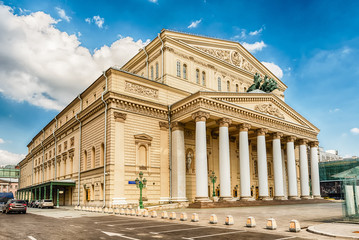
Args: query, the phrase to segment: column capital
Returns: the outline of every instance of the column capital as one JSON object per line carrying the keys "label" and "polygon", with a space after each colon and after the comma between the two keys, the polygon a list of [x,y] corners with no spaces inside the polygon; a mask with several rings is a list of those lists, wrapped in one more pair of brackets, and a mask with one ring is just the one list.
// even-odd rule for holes
{"label": "column capital", "polygon": [[115,121],[122,122],[126,120],[127,116],[127,114],[119,112],[114,112],[114,115]]}
{"label": "column capital", "polygon": [[306,139],[299,139],[298,141],[299,145],[307,145],[309,141]]}
{"label": "column capital", "polygon": [[283,137],[283,133],[279,132],[274,132],[276,133],[272,133],[272,138],[275,139],[281,139],[279,138]]}
{"label": "column capital", "polygon": [[183,131],[184,129],[184,124],[180,122],[176,121],[171,123],[171,127],[172,131],[180,130]]}
{"label": "column capital", "polygon": [[159,124],[159,126],[161,130],[165,130],[169,129],[169,123],[168,122],[160,121]]}
{"label": "column capital", "polygon": [[242,131],[248,132],[251,127],[251,125],[247,123],[245,123],[237,125],[237,130],[238,128],[240,132],[244,132]]}
{"label": "column capital", "polygon": [[268,129],[264,128],[260,128],[256,130],[257,135],[260,136],[265,136],[265,135],[268,131]]}
{"label": "column capital", "polygon": [[294,136],[287,136],[286,139],[287,142],[294,142],[296,139],[296,137]]}
{"label": "column capital", "polygon": [[319,145],[319,141],[313,141],[309,143],[310,147],[318,147]]}
{"label": "column capital", "polygon": [[219,127],[229,127],[229,126],[232,122],[232,120],[228,118],[224,118],[217,120],[217,124],[219,124]]}
{"label": "column capital", "polygon": [[206,121],[210,116],[210,114],[206,112],[202,111],[198,111],[198,112],[192,114],[192,117],[196,122],[201,121]]}

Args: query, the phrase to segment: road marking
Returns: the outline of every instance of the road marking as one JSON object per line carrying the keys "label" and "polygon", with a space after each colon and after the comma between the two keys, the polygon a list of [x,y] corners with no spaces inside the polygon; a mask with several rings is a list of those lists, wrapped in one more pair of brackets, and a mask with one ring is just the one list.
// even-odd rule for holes
{"label": "road marking", "polygon": [[240,231],[230,232],[222,233],[207,235],[192,237],[188,238],[184,237],[181,238],[183,239],[192,240],[198,238],[202,238],[214,236],[225,235],[236,233],[244,232],[246,231],[244,231],[238,230]]}
{"label": "road marking", "polygon": [[276,240],[282,240],[295,238],[298,236],[292,236],[290,237],[280,238]]}
{"label": "road marking", "polygon": [[168,223],[168,224],[160,225],[154,225],[141,227],[129,228],[125,228],[128,230],[142,229],[145,228],[152,228],[164,226],[169,226],[169,224],[175,224],[177,225],[179,223]]}
{"label": "road marking", "polygon": [[140,240],[140,239],[129,237],[119,233],[115,233],[102,231],[102,233],[103,233],[109,236],[116,236],[127,239],[134,240]]}
{"label": "road marking", "polygon": [[134,221],[135,223],[130,222],[119,224],[111,224],[111,226],[115,226],[128,225],[140,225],[149,221],[141,221],[143,222],[138,221]]}
{"label": "road marking", "polygon": [[156,234],[165,233],[172,232],[181,231],[192,230],[200,228],[210,228],[212,227],[204,226],[199,226],[195,228],[194,227],[190,228],[180,229],[171,230],[158,232],[149,232],[152,234]]}
{"label": "road marking", "polygon": [[31,236],[28,236],[29,239],[33,240],[37,240],[37,239]]}
{"label": "road marking", "polygon": [[123,220],[118,220],[108,221],[94,222],[96,224],[106,223],[119,222],[126,222],[130,220],[131,219],[121,219]]}

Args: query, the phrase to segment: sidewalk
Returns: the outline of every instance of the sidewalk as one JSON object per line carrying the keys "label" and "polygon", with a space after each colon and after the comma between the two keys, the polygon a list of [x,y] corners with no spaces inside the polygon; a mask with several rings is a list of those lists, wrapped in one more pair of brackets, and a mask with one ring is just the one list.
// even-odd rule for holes
{"label": "sidewalk", "polygon": [[320,234],[326,236],[328,236],[340,238],[355,239],[359,239],[359,224],[341,223],[325,223],[323,224],[316,225],[308,227],[308,231],[313,233]]}

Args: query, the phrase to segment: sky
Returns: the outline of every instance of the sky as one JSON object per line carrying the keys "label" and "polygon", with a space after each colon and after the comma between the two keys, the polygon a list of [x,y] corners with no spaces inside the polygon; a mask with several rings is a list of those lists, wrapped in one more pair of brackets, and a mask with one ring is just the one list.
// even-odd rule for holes
{"label": "sky", "polygon": [[338,150],[340,155],[346,157],[359,156],[359,60],[359,1],[310,1],[265,0],[237,1],[192,0],[188,1],[162,0],[93,1],[29,0],[0,0],[0,165],[17,164],[27,153],[27,145],[38,132],[105,70],[114,65],[121,66],[153,39],[163,28],[239,42],[289,87],[285,92],[285,101],[300,114],[317,126],[321,131],[318,136],[320,146],[327,150]]}

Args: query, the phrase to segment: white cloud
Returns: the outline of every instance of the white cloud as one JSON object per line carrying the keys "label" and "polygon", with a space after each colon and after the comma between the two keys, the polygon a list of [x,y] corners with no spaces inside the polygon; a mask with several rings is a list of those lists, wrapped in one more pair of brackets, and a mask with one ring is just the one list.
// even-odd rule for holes
{"label": "white cloud", "polygon": [[16,165],[22,160],[25,158],[25,154],[18,154],[9,152],[5,150],[0,150],[0,165]]}
{"label": "white cloud", "polygon": [[6,143],[5,142],[1,137],[0,139],[0,144]]}
{"label": "white cloud", "polygon": [[264,26],[259,29],[251,32],[250,31],[249,35],[254,36],[255,36],[261,33],[265,28]]}
{"label": "white cloud", "polygon": [[101,17],[97,15],[98,16],[94,16],[93,19],[95,23],[99,28],[103,28],[104,20],[104,18],[101,18]]}
{"label": "white cloud", "polygon": [[263,41],[259,42],[256,42],[252,44],[247,43],[245,42],[241,43],[243,47],[244,47],[249,51],[253,53],[257,51],[261,51],[263,48],[267,46]]}
{"label": "white cloud", "polygon": [[246,30],[244,29],[239,29],[239,34],[235,35],[232,39],[236,40],[241,39],[247,38],[246,37]]}
{"label": "white cloud", "polygon": [[102,71],[114,65],[121,66],[137,53],[139,49],[148,44],[149,40],[145,42],[141,40],[135,41],[130,37],[125,37],[115,42],[110,46],[103,46],[92,55],[89,50],[81,45],[76,34],[70,35],[57,29],[56,25],[57,21],[43,12],[37,12],[26,15],[14,15],[11,8],[0,3],[0,48],[0,85],[2,90],[1,94],[7,98],[20,102],[26,101],[33,105],[48,109],[60,110],[72,100],[98,77]]}
{"label": "white cloud", "polygon": [[91,19],[90,18],[86,18],[85,21],[86,22],[90,24],[91,23]]}
{"label": "white cloud", "polygon": [[334,108],[336,109],[330,109],[329,111],[330,113],[334,113],[340,111],[340,109],[338,108]]}
{"label": "white cloud", "polygon": [[283,76],[283,72],[281,68],[279,66],[272,62],[261,62],[264,66],[270,70],[273,74],[279,78],[282,78]]}
{"label": "white cloud", "polygon": [[350,132],[355,135],[359,135],[359,128],[354,128],[350,129]]}
{"label": "white cloud", "polygon": [[62,9],[58,7],[54,8],[56,9],[60,17],[61,18],[68,22],[70,22],[70,20],[71,18],[67,16],[65,10]]}
{"label": "white cloud", "polygon": [[158,3],[158,0],[149,0],[149,2],[156,3]]}
{"label": "white cloud", "polygon": [[201,24],[202,19],[198,20],[197,20],[191,23],[188,27],[189,28],[196,28],[197,27],[200,22]]}

